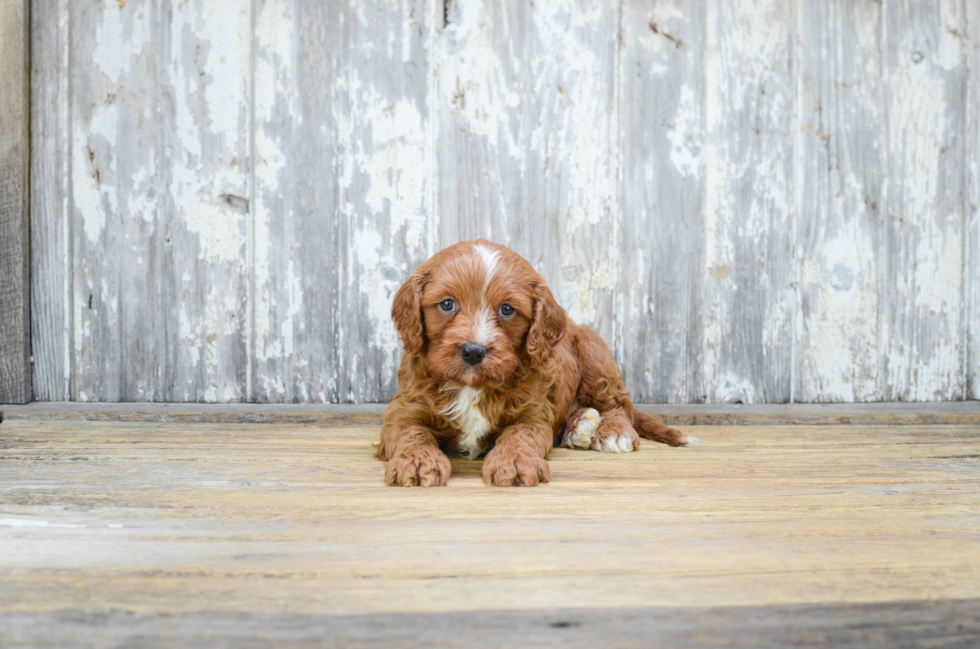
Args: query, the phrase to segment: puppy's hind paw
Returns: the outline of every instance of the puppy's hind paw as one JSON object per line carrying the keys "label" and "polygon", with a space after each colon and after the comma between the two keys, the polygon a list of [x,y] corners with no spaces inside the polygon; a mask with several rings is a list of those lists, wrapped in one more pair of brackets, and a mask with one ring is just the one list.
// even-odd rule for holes
{"label": "puppy's hind paw", "polygon": [[605,452],[620,453],[631,452],[639,448],[639,437],[632,429],[620,430],[612,430],[604,431],[593,441],[593,448],[598,451]]}
{"label": "puppy's hind paw", "polygon": [[592,446],[593,440],[601,422],[601,418],[597,410],[593,408],[582,408],[574,413],[567,423],[563,440],[561,446],[568,448],[588,449]]}
{"label": "puppy's hind paw", "polygon": [[609,453],[626,453],[638,450],[640,445],[640,440],[636,430],[632,427],[624,414],[615,412],[604,413],[602,422],[592,443],[592,450]]}

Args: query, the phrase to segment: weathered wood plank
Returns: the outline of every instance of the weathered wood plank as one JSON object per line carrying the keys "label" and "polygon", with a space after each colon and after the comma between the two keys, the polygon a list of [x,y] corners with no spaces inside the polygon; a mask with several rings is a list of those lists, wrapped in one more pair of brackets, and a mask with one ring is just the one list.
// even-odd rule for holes
{"label": "weathered wood plank", "polygon": [[[158,5],[148,0],[133,0],[125,5],[69,3],[70,146],[72,243],[73,257],[67,261],[71,280],[73,400],[122,401],[162,399],[160,365],[153,356],[164,349],[164,331],[157,324],[163,319],[161,263],[156,262],[166,256],[161,230],[166,228],[167,158],[159,143],[169,135],[159,109],[156,87],[166,68],[166,18],[157,13]],[[77,34],[95,35],[78,39]]]}
{"label": "weathered wood plank", "polygon": [[963,398],[964,394],[964,346],[963,232],[965,86],[967,80],[961,31],[965,30],[964,4],[959,0],[942,0],[935,2],[883,3],[882,8],[882,35],[887,139],[882,151],[888,172],[884,196],[883,279],[882,374],[885,379],[880,399],[921,401]]}
{"label": "weathered wood plank", "polygon": [[704,400],[702,366],[702,291],[704,252],[702,199],[704,191],[704,17],[701,4],[681,1],[654,3],[631,0],[623,4],[619,105],[621,142],[623,149],[621,197],[623,204],[623,226],[619,237],[624,253],[615,263],[621,267],[617,298],[617,355],[634,398],[641,402],[699,402]]}
{"label": "weathered wood plank", "polygon": [[[162,240],[154,248],[165,251],[161,277],[166,298],[159,311],[166,343],[155,356],[125,368],[162,367],[166,401],[240,401],[246,399],[248,290],[249,266],[246,251],[251,190],[251,92],[252,4],[234,0],[209,0],[203,3],[172,2],[163,6],[161,18],[170,19],[162,62],[167,68],[162,80],[172,94],[173,105],[162,104],[166,128],[161,146],[168,154],[163,170],[169,182],[165,206],[170,219]],[[141,351],[138,345],[131,346],[133,356]],[[121,381],[138,384],[131,376]],[[131,398],[146,399],[138,393]]]}
{"label": "weathered wood plank", "polygon": [[338,324],[343,332],[343,369],[337,386],[341,402],[385,401],[396,392],[401,346],[390,316],[394,294],[415,268],[437,250],[438,217],[434,209],[435,145],[430,102],[430,45],[440,17],[435,10],[439,4],[426,0],[367,0],[347,5],[343,32],[339,34],[345,80],[339,85],[336,99],[339,105],[339,211],[336,218],[341,240],[342,277],[339,294]]}
{"label": "weathered wood plank", "polygon": [[28,0],[4,0],[0,5],[0,403],[23,403],[32,399],[30,300],[29,183],[30,119],[30,13]]}
{"label": "weathered wood plank", "polygon": [[344,330],[340,325],[340,285],[344,277],[340,249],[337,166],[339,107],[336,86],[345,79],[340,64],[344,3],[267,0],[256,3],[255,38],[255,191],[251,251],[252,279],[249,399],[261,402],[342,401],[340,381],[345,364]]}
{"label": "weathered wood plank", "polygon": [[31,285],[32,352],[34,359],[33,391],[35,400],[58,401],[71,399],[71,363],[73,344],[72,307],[72,242],[70,149],[71,145],[70,51],[69,44],[70,21],[69,0],[34,3],[32,7],[31,148]]}
{"label": "weathered wood plank", "polygon": [[980,400],[980,3],[967,2],[967,29],[965,34],[960,34],[967,52],[968,78],[967,101],[965,108],[967,153],[964,168],[966,179],[964,214],[967,257],[965,265],[966,298],[965,303],[968,338],[966,345],[966,379],[965,398]]}
{"label": "weathered wood plank", "polygon": [[980,643],[979,600],[925,600],[866,604],[811,604],[795,606],[690,608],[663,607],[595,609],[579,608],[516,611],[512,610],[413,614],[382,614],[350,616],[278,614],[221,615],[209,614],[166,615],[127,611],[92,613],[83,609],[43,613],[9,613],[0,615],[0,631],[11,649],[46,644],[67,646],[82,640],[94,649],[138,645],[157,647],[238,647],[255,644],[257,637],[275,647],[313,647],[328,644],[335,647],[425,649],[435,646],[457,649],[493,646],[560,647],[564,649],[676,647],[703,648],[775,649],[827,647],[865,649],[972,647]]}
{"label": "weathered wood plank", "polygon": [[706,3],[705,63],[706,169],[703,288],[703,391],[708,402],[788,402],[791,396],[793,317],[795,307],[793,134],[796,130],[792,60],[794,26],[792,5],[780,0],[711,0]]}
{"label": "weathered wood plank", "polygon": [[246,3],[218,1],[191,5],[136,1],[72,7],[72,29],[95,37],[72,39],[72,181],[74,270],[73,290],[74,366],[73,397],[79,400],[237,401],[244,398],[246,285],[245,242],[249,189],[249,103],[250,11]]}
{"label": "weathered wood plank", "polygon": [[265,2],[257,21],[257,176],[256,180],[254,398],[260,401],[378,401],[393,394],[400,347],[390,316],[391,299],[401,283],[432,251],[432,147],[429,113],[429,43],[435,15],[430,4],[416,0],[397,3],[352,3]]}
{"label": "weathered wood plank", "polygon": [[435,96],[439,135],[437,180],[440,221],[440,243],[448,245],[457,241],[485,237],[505,245],[514,245],[519,226],[530,218],[527,199],[527,153],[529,125],[526,107],[530,80],[527,67],[529,2],[485,2],[479,0],[454,0],[445,3],[445,23],[433,43],[438,62],[435,72]]}
{"label": "weathered wood plank", "polygon": [[793,399],[804,402],[844,402],[877,400],[883,388],[878,363],[880,350],[879,317],[882,186],[885,175],[882,171],[884,100],[881,78],[880,3],[837,0],[827,3],[799,2],[799,112],[802,123],[794,125],[799,149],[795,152],[800,168],[798,195],[800,220],[795,230],[801,264],[798,323],[795,334],[797,375]]}
{"label": "weathered wood plank", "polygon": [[[341,405],[307,404],[215,404],[121,403],[36,402],[20,406],[6,406],[0,414],[0,419],[45,421],[50,420],[197,423],[225,423],[258,424],[292,423],[334,426],[347,425],[380,425],[385,404]],[[969,401],[944,403],[914,403],[902,402],[863,404],[782,404],[741,405],[725,404],[671,405],[664,404],[640,406],[641,410],[655,415],[668,424],[676,426],[767,425],[911,425],[980,424],[980,403]]]}
{"label": "weathered wood plank", "polygon": [[[124,7],[107,3],[68,3],[69,62],[63,73],[69,74],[69,125],[70,213],[73,256],[64,260],[72,291],[66,306],[71,310],[72,336],[72,399],[84,401],[132,400],[130,389],[145,390],[148,383],[155,384],[156,364],[146,362],[162,340],[153,322],[159,307],[160,289],[157,264],[148,265],[151,245],[158,251],[162,242],[154,239],[160,203],[145,196],[151,187],[155,196],[165,196],[166,179],[159,175],[165,161],[156,159],[153,153],[165,127],[156,111],[155,82],[162,63],[154,53],[162,51],[154,4],[149,0],[133,0]],[[124,318],[129,301],[144,301],[138,339],[148,353],[127,360],[124,350],[136,332],[127,330]],[[122,385],[125,363],[133,361],[132,385]],[[90,38],[77,38],[77,34],[90,34]],[[139,59],[141,53],[147,58],[141,66]]]}
{"label": "weathered wood plank", "polygon": [[[416,614],[581,610],[582,622],[616,608],[666,608],[678,613],[735,607],[741,612],[799,605],[814,607],[980,598],[980,568],[976,560],[976,504],[980,498],[977,426],[831,426],[690,428],[704,443],[680,450],[645,443],[638,453],[617,455],[559,449],[551,454],[552,483],[535,489],[496,490],[483,486],[477,461],[453,460],[453,478],[444,490],[384,488],[382,463],[372,457],[378,427],[45,421],[8,421],[0,425],[0,542],[6,550],[0,557],[0,615],[52,620],[36,629],[59,628],[63,615],[83,611],[117,629],[114,611],[127,611],[133,621],[145,616],[226,620],[251,616],[389,615]],[[974,623],[958,609],[963,634]],[[821,628],[802,613],[801,628]]]}

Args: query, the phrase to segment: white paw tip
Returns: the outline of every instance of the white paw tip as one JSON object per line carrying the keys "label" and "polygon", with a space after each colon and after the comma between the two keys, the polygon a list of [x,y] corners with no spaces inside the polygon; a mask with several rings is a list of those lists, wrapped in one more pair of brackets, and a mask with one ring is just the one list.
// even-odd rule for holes
{"label": "white paw tip", "polygon": [[701,440],[696,437],[691,435],[687,435],[684,439],[687,445],[692,446],[700,444]]}
{"label": "white paw tip", "polygon": [[571,437],[571,443],[573,447],[584,449],[588,449],[591,445],[595,433],[601,421],[599,413],[594,409],[588,407],[584,412]]}
{"label": "white paw tip", "polygon": [[629,452],[633,452],[633,442],[629,435],[621,435],[619,436],[611,436],[603,440],[602,449],[605,452],[615,452],[613,453]]}

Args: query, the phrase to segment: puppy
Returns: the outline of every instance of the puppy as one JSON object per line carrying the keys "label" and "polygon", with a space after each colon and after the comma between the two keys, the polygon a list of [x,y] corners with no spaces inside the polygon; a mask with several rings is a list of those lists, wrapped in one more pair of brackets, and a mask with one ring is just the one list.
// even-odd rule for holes
{"label": "puppy", "polygon": [[553,445],[609,452],[628,452],[638,449],[640,436],[677,447],[688,443],[684,434],[635,409],[611,353],[598,334],[569,320],[540,275],[518,254],[488,240],[453,244],[423,263],[395,295],[391,314],[405,349],[398,373],[399,389],[385,412],[377,457],[386,461],[386,484],[406,486],[446,486],[452,470],[447,451],[474,459],[487,452],[482,469],[484,482],[494,486],[533,486],[549,480],[547,456]]}

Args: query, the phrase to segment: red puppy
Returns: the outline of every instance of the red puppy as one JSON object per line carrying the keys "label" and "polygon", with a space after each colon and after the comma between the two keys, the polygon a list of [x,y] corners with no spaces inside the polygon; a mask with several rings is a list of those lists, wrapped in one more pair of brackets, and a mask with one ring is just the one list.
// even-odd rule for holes
{"label": "red puppy", "polygon": [[558,441],[561,446],[611,452],[636,451],[640,436],[674,446],[686,445],[687,437],[634,408],[611,353],[598,334],[569,320],[540,275],[521,256],[504,247],[485,240],[453,244],[422,264],[396,294],[391,312],[404,346],[397,392],[385,413],[377,457],[387,461],[386,482],[390,485],[446,486],[451,470],[446,450],[474,459],[491,448],[482,465],[485,483],[496,486],[533,485],[550,480],[547,458],[558,432],[565,428]]}

